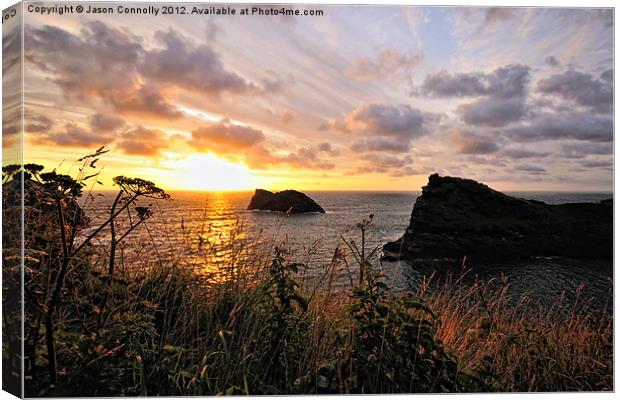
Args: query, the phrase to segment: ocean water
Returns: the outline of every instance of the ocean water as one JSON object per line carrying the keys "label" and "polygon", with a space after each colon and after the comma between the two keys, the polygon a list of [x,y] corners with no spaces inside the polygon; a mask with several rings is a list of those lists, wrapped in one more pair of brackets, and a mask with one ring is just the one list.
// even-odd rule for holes
{"label": "ocean water", "polygon": [[[153,215],[147,222],[128,237],[123,252],[127,259],[132,259],[131,251],[140,251],[132,258],[139,259],[174,257],[183,258],[199,270],[203,269],[216,276],[223,275],[231,258],[241,253],[240,242],[246,249],[260,247],[262,253],[269,255],[275,245],[291,250],[292,257],[307,263],[306,278],[321,277],[338,247],[345,248],[344,240],[354,241],[356,246],[361,246],[361,235],[357,223],[373,214],[372,223],[365,236],[366,251],[399,238],[408,224],[413,205],[420,192],[323,192],[305,192],[326,210],[325,214],[286,215],[281,213],[245,210],[253,192],[171,192],[172,200],[143,202],[153,211]],[[579,288],[580,296],[590,298],[596,306],[602,306],[609,300],[613,268],[612,261],[574,260],[555,258],[539,258],[525,261],[487,265],[468,265],[472,269],[467,276],[485,279],[507,277],[514,295],[526,292],[533,298],[543,303],[556,298],[564,291],[568,292],[569,301]],[[429,274],[431,269],[417,267],[405,262],[381,262],[389,281],[397,290],[415,290],[424,276]],[[595,202],[612,197],[612,193],[512,192],[512,196],[538,200],[553,204],[572,202]],[[114,196],[113,192],[99,192],[85,206],[95,225],[106,218]],[[336,284],[343,287],[350,285],[353,267],[340,269],[336,275]],[[105,233],[101,240],[105,244]]]}

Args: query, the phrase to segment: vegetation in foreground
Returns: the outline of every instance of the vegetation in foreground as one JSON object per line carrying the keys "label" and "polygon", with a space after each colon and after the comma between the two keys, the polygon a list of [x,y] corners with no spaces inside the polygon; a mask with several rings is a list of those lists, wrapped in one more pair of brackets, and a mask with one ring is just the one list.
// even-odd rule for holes
{"label": "vegetation in foreground", "polygon": [[[449,279],[429,292],[430,283],[424,284],[417,293],[398,294],[391,290],[376,259],[376,249],[366,250],[365,236],[372,223],[372,216],[358,224],[361,240],[344,239],[321,278],[311,284],[301,278],[307,265],[295,262],[295,255],[278,245],[271,256],[256,253],[233,239],[228,246],[238,246],[237,256],[222,266],[227,279],[215,281],[185,266],[182,257],[166,257],[153,260],[129,259],[119,250],[136,229],[147,228],[152,212],[147,203],[169,198],[166,193],[149,181],[123,177],[114,178],[119,190],[104,221],[93,227],[79,203],[88,184],[96,182],[96,162],[105,149],[85,157],[76,178],[47,171],[36,165],[3,168],[3,210],[5,221],[15,221],[20,212],[14,198],[24,180],[26,217],[26,304],[25,337],[26,396],[212,395],[223,394],[400,393],[437,392],[612,390],[612,316],[605,313],[587,319],[577,312],[577,303],[570,313],[539,312],[523,299],[511,302],[504,283],[493,286],[483,282],[463,286],[460,279]],[[5,231],[3,255],[3,301],[8,302],[19,286],[19,263],[18,232]],[[8,364],[19,365],[12,349],[19,343],[11,316],[5,310],[3,356]],[[334,289],[335,274],[356,264],[349,290]]]}

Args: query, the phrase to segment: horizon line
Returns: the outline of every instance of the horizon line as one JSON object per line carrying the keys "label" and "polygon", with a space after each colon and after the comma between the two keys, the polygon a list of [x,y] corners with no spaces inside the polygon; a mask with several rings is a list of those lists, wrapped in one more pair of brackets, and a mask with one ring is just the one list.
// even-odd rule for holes
{"label": "horizon line", "polygon": [[[380,189],[289,189],[271,189],[255,188],[253,189],[174,189],[163,189],[169,192],[213,193],[222,192],[253,192],[258,189],[274,192],[280,192],[286,190],[294,190],[300,192],[350,192],[401,193],[414,193],[421,192],[423,189],[386,189],[388,190]],[[609,191],[607,190],[543,190],[533,189],[511,190],[502,190],[492,189],[504,193],[582,193],[605,194],[614,194],[614,190]],[[91,192],[102,192],[106,191],[115,192],[119,189],[111,188],[109,189],[92,189]]]}

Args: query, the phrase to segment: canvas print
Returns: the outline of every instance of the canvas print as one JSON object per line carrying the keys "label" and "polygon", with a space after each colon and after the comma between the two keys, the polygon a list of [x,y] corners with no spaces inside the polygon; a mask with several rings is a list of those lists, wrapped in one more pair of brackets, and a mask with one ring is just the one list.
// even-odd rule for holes
{"label": "canvas print", "polygon": [[613,9],[554,7],[430,7],[395,5],[223,4],[132,2],[22,2],[3,10],[2,355],[3,389],[19,397],[174,396],[613,391],[613,100],[614,84]]}

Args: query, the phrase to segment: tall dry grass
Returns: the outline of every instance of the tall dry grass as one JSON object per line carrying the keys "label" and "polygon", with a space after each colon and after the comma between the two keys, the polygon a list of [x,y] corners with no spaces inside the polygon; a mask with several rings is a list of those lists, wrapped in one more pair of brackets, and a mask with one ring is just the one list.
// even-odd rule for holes
{"label": "tall dry grass", "polygon": [[[463,284],[465,271],[456,276],[449,276],[428,298],[428,304],[439,316],[437,335],[459,360],[461,368],[484,378],[495,390],[525,392],[588,391],[613,390],[613,315],[607,310],[593,310],[588,307],[589,302],[581,296],[582,286],[577,286],[575,300],[568,304],[563,293],[549,307],[543,307],[533,302],[525,293],[516,298],[509,296],[509,280],[500,278],[487,281],[474,280],[473,284]],[[425,282],[418,293],[423,296],[431,283]]]}

